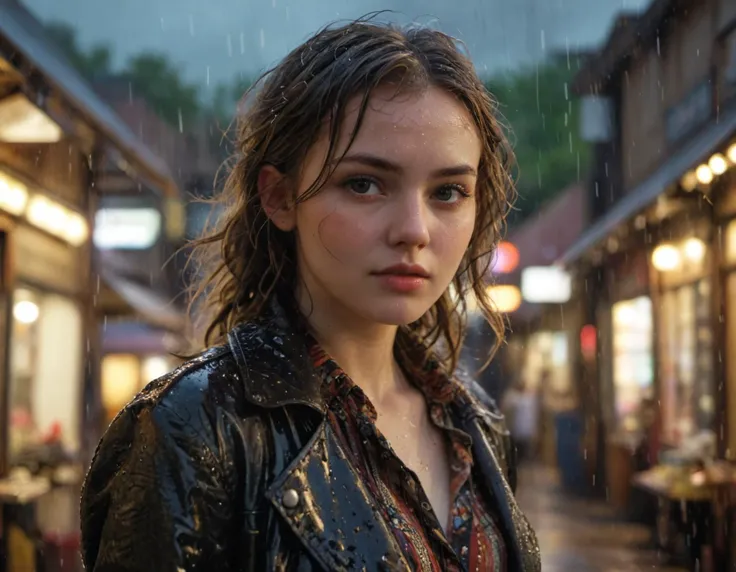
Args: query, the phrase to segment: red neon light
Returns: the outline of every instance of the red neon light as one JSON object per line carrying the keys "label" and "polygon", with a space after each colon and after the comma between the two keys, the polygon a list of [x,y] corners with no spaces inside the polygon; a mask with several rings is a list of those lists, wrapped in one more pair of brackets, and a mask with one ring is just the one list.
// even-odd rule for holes
{"label": "red neon light", "polygon": [[511,242],[502,241],[498,246],[491,263],[491,271],[495,274],[507,274],[514,271],[519,266],[519,251]]}
{"label": "red neon light", "polygon": [[580,342],[581,352],[586,356],[595,356],[597,349],[597,332],[595,326],[589,324],[581,327],[580,338]]}

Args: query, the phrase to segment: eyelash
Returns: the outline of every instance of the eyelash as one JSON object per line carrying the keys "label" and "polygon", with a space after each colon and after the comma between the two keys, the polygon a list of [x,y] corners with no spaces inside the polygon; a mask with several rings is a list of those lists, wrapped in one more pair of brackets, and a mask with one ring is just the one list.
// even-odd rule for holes
{"label": "eyelash", "polygon": [[[344,188],[348,190],[353,190],[349,187],[353,184],[360,182],[366,182],[380,186],[379,182],[372,177],[364,176],[358,177],[351,177],[345,180],[341,185]],[[458,184],[444,184],[435,191],[436,192],[442,189],[450,189],[457,192],[465,199],[469,198],[473,195],[467,190],[465,186]],[[362,196],[358,193],[354,193],[358,196]],[[446,202],[445,200],[440,202]]]}

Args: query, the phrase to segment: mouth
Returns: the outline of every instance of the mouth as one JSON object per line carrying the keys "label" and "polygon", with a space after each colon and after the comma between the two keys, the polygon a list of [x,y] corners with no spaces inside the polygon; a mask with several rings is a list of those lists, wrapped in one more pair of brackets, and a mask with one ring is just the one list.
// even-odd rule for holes
{"label": "mouth", "polygon": [[386,268],[372,274],[379,276],[392,276],[412,278],[427,279],[431,278],[429,272],[419,265],[401,264],[397,264]]}

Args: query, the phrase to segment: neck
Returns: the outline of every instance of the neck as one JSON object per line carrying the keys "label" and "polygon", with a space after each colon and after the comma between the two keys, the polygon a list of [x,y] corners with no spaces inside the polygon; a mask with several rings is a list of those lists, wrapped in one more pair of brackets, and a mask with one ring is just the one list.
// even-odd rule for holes
{"label": "neck", "polygon": [[307,319],[315,337],[325,350],[366,394],[376,406],[387,399],[397,391],[405,387],[406,382],[394,357],[394,346],[397,330],[397,326],[368,322],[356,316],[351,312],[341,311],[336,304],[332,305],[329,311],[325,311],[327,305],[320,304],[314,299],[305,300],[300,295],[299,300],[300,308]]}

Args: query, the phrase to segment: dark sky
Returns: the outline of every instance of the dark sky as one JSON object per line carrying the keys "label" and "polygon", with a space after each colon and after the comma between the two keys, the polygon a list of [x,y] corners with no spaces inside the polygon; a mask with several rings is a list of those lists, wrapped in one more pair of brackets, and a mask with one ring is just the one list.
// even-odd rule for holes
{"label": "dark sky", "polygon": [[205,85],[229,79],[238,73],[250,74],[272,64],[298,43],[324,24],[339,19],[357,17],[373,10],[390,9],[399,13],[391,19],[428,23],[464,40],[480,70],[490,72],[523,64],[539,57],[545,50],[586,47],[600,43],[605,37],[615,14],[623,10],[639,10],[649,4],[648,0],[199,0],[23,0],[39,18],[63,20],[77,26],[83,44],[108,43],[114,48],[118,63],[127,55],[143,50],[164,51],[174,60],[192,81]]}

